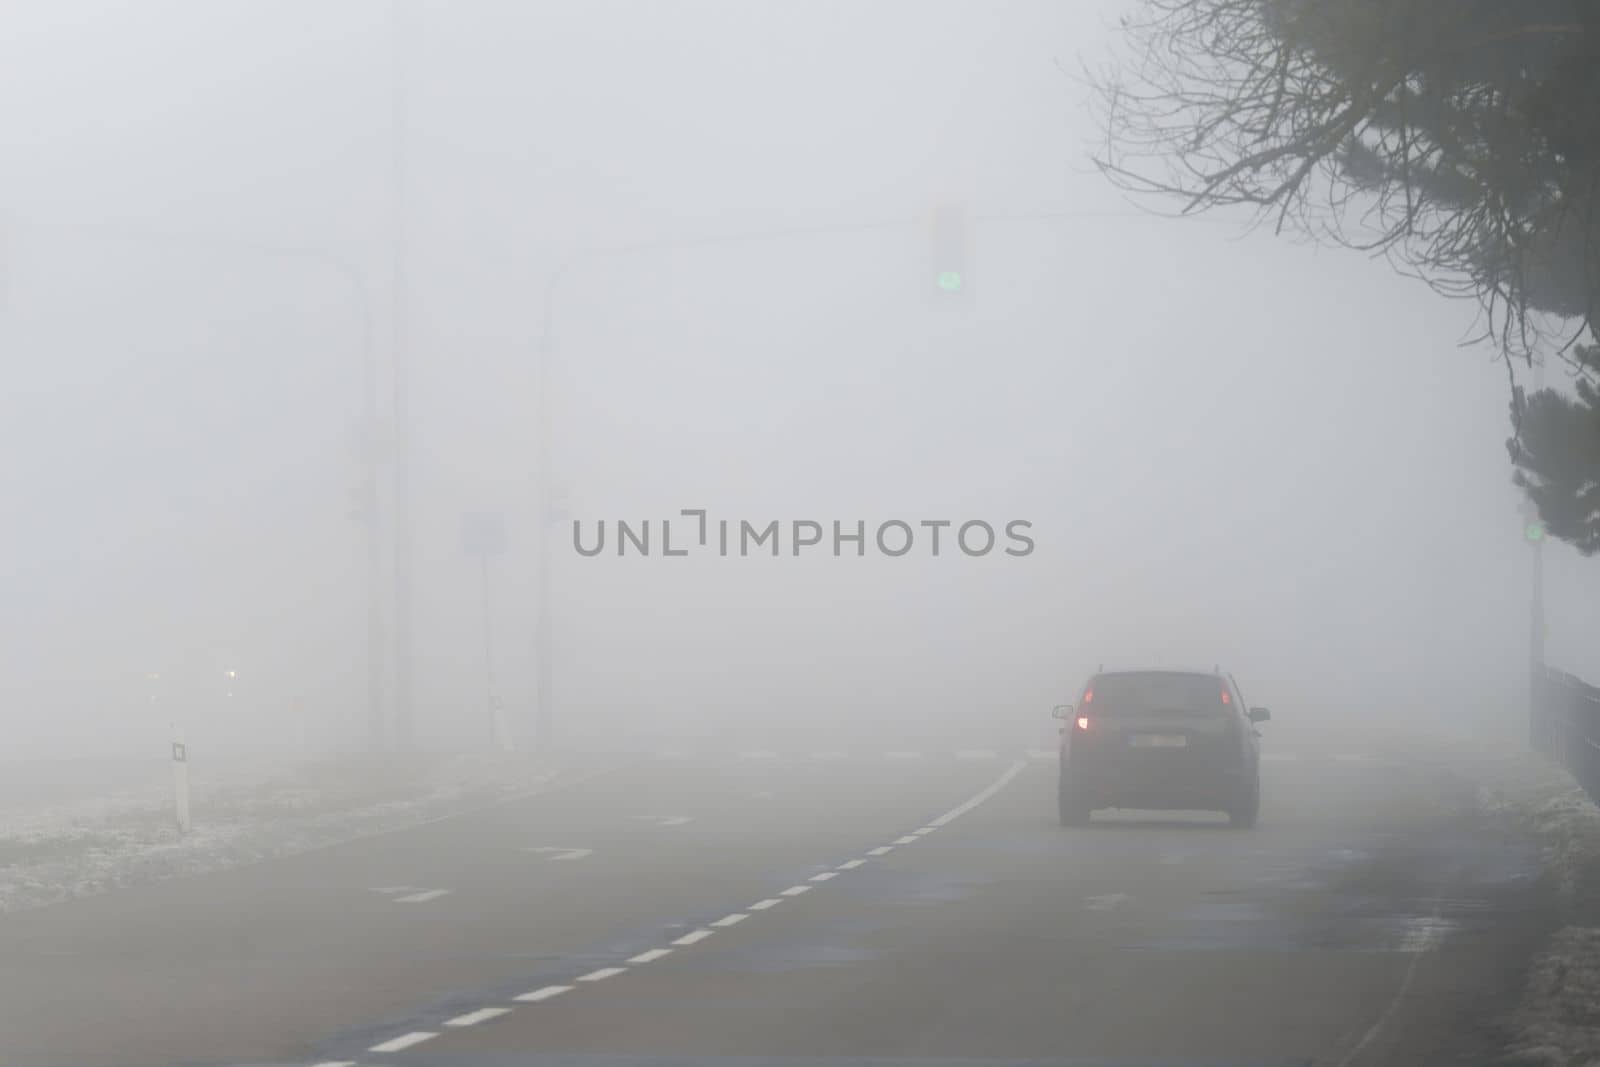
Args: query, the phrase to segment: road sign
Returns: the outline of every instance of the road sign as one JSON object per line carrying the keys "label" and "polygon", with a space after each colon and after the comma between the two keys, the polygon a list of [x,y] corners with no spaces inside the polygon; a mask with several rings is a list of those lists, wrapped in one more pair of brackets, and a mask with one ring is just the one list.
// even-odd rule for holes
{"label": "road sign", "polygon": [[463,548],[469,555],[492,556],[503,554],[506,550],[507,541],[504,515],[499,513],[469,513],[463,517]]}

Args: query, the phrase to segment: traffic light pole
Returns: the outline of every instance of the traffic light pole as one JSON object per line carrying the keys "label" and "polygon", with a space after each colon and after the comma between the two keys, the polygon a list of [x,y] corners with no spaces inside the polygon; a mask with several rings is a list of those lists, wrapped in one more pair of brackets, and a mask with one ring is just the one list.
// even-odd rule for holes
{"label": "traffic light pole", "polygon": [[392,196],[392,379],[394,423],[394,493],[393,512],[394,558],[394,591],[395,701],[393,737],[396,749],[407,750],[413,745],[412,564],[410,493],[409,369],[406,348],[406,185],[405,126],[407,110],[405,57],[406,0],[391,0],[392,92],[392,153],[391,168]]}
{"label": "traffic light pole", "polygon": [[[538,523],[537,598],[537,626],[535,638],[535,733],[537,746],[543,751],[555,743],[556,718],[553,700],[553,657],[550,562],[553,526],[551,508],[553,498],[550,459],[551,438],[550,367],[556,354],[555,311],[560,285],[581,262],[697,248],[769,243],[785,240],[917,227],[923,220],[913,217],[856,223],[844,223],[749,232],[699,238],[658,240],[582,250],[568,256],[547,277],[544,293],[541,333],[537,351],[536,388],[537,433],[536,462]],[[1030,222],[1100,218],[1166,218],[1145,211],[1042,211],[1010,214],[972,215],[973,223]],[[1194,220],[1197,224],[1232,225],[1225,220],[1207,218]]]}

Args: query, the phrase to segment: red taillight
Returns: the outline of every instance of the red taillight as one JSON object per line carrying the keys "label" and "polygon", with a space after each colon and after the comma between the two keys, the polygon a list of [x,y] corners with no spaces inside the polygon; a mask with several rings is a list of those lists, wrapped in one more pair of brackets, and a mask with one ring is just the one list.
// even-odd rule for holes
{"label": "red taillight", "polygon": [[1092,703],[1094,694],[1092,688],[1085,691],[1082,701],[1083,704],[1087,705]]}
{"label": "red taillight", "polygon": [[1079,715],[1076,719],[1076,725],[1079,730],[1086,731],[1088,730],[1090,721],[1088,716],[1084,715]]}
{"label": "red taillight", "polygon": [[1231,699],[1230,694],[1225,690],[1221,690],[1221,703],[1226,706],[1231,704]]}

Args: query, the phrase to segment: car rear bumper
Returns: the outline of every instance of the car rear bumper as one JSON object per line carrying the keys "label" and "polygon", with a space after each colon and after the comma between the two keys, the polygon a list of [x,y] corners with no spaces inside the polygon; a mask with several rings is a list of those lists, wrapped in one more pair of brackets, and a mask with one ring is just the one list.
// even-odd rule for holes
{"label": "car rear bumper", "polygon": [[1194,761],[1174,761],[1132,761],[1093,766],[1074,766],[1069,760],[1063,768],[1062,786],[1094,807],[1163,810],[1221,810],[1234,804],[1255,777],[1249,768]]}

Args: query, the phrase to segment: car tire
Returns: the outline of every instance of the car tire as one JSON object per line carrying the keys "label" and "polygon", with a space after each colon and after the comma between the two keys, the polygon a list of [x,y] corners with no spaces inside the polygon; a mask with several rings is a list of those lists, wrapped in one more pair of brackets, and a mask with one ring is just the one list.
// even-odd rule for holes
{"label": "car tire", "polygon": [[1252,828],[1258,823],[1260,804],[1260,787],[1259,774],[1252,781],[1242,797],[1227,812],[1230,824],[1234,827],[1243,829]]}
{"label": "car tire", "polygon": [[1091,821],[1093,808],[1091,803],[1071,789],[1063,782],[1058,788],[1058,812],[1060,821],[1063,826],[1075,827],[1087,825]]}

